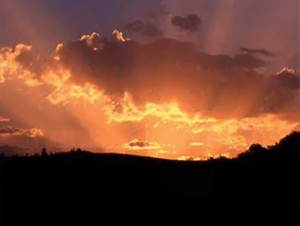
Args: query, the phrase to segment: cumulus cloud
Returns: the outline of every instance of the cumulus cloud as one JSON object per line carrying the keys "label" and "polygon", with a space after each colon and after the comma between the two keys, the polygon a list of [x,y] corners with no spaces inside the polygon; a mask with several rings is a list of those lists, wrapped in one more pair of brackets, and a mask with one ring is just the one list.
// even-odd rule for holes
{"label": "cumulus cloud", "polygon": [[[84,35],[79,39],[82,40],[86,41],[86,43],[90,46],[94,47],[97,43],[98,42],[102,41],[101,40],[100,35],[98,33],[94,32],[90,35]],[[114,32],[117,33],[117,31]]]}
{"label": "cumulus cloud", "polygon": [[122,32],[117,30],[114,30],[112,33],[113,36],[114,34],[114,38],[115,37],[117,41],[126,42],[124,41],[128,41],[131,39],[127,38],[124,38],[124,36]]}

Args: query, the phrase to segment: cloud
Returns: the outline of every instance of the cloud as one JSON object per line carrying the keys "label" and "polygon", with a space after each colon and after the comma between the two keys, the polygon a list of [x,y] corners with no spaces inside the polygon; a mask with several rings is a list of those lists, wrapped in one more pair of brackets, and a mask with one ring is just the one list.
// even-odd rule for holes
{"label": "cloud", "polygon": [[114,38],[115,37],[117,41],[126,42],[124,41],[128,41],[131,39],[127,38],[128,39],[124,38],[123,33],[117,30],[114,30],[112,33],[113,36],[114,34]]}
{"label": "cloud", "polygon": [[[100,44],[101,40],[100,35],[98,33],[94,32],[90,35],[83,35],[80,39],[81,41],[85,40],[88,45],[89,46],[90,46],[94,47],[97,43],[98,41]],[[119,31],[115,31],[116,34]]]}
{"label": "cloud", "polygon": [[[7,68],[7,72],[15,69],[15,73],[30,85],[48,84],[57,88],[62,87],[61,94],[56,91],[49,98],[58,103],[53,97],[63,97],[65,91],[74,96],[88,98],[92,103],[100,96],[90,95],[92,93],[96,94],[96,89],[108,94],[129,92],[134,93],[137,103],[148,102],[147,98],[142,101],[142,97],[154,88],[162,91],[165,99],[170,100],[180,93],[187,93],[194,90],[200,90],[206,97],[201,106],[212,109],[222,101],[226,100],[225,106],[222,106],[223,115],[218,114],[213,109],[212,114],[216,114],[220,117],[228,117],[232,111],[231,103],[234,98],[236,106],[245,111],[246,106],[242,98],[258,96],[262,99],[255,99],[246,103],[252,107],[244,116],[249,116],[259,114],[255,109],[255,105],[265,105],[266,101],[272,101],[268,105],[284,107],[288,102],[282,93],[276,101],[267,98],[271,89],[280,90],[284,93],[293,92],[298,88],[299,83],[298,76],[286,75],[268,76],[254,71],[269,64],[252,53],[271,55],[267,51],[243,49],[247,53],[230,56],[222,54],[214,55],[196,51],[193,44],[189,42],[182,42],[165,38],[160,38],[150,43],[144,44],[118,37],[121,42],[114,40],[107,40],[95,32],[90,35],[85,35],[75,41],[68,41],[57,45],[49,57],[33,54],[31,46],[19,45],[13,50],[6,49],[1,51],[14,56],[9,58],[11,62],[17,62],[19,69]],[[188,106],[200,106],[198,98],[192,95],[186,96],[181,99],[181,104]],[[29,74],[33,64],[36,71]],[[135,24],[143,25],[143,21],[136,21]],[[265,110],[276,114],[275,110]],[[71,83],[78,86],[67,86]],[[115,35],[120,34],[116,29]],[[65,97],[59,99],[67,101]],[[90,94],[84,92],[88,89]],[[237,92],[240,100],[236,98]],[[191,108],[199,110],[199,107]],[[136,27],[137,31],[142,28]]]}
{"label": "cloud", "polygon": [[[152,130],[164,131],[164,123],[177,128],[180,132],[188,127],[195,134],[200,136],[191,142],[203,143],[203,149],[209,144],[204,142],[206,134],[220,132],[231,135],[234,139],[219,141],[227,145],[236,146],[236,142],[246,144],[245,137],[240,134],[242,125],[253,125],[257,121],[269,128],[273,128],[280,122],[285,122],[280,126],[288,131],[294,124],[289,121],[298,122],[299,103],[286,95],[295,95],[298,90],[299,76],[291,70],[286,69],[272,76],[254,71],[269,64],[255,54],[249,52],[232,56],[222,54],[212,55],[197,50],[192,42],[183,42],[165,38],[158,38],[150,43],[142,44],[133,40],[118,41],[114,36],[108,40],[96,33],[81,36],[78,40],[63,42],[57,45],[48,56],[35,54],[30,46],[20,45],[13,49],[2,50],[0,57],[7,61],[8,66],[0,72],[5,82],[9,80],[7,75],[13,71],[18,79],[25,82],[30,90],[29,96],[35,96],[46,90],[44,104],[59,106],[67,105],[73,101],[82,100],[87,102],[79,106],[77,111],[69,109],[66,118],[71,121],[67,126],[78,124],[83,125],[82,134],[91,134],[92,142],[97,148],[104,147],[100,136],[93,131],[94,127],[100,124],[98,131],[105,131],[110,125],[114,134],[119,137],[123,144],[129,142],[124,133],[125,128],[120,129],[121,122],[128,127],[135,123],[138,128],[148,119],[154,125],[159,122],[159,127]],[[157,141],[161,137],[165,137],[163,132],[159,137],[150,140],[157,142],[155,146],[144,142],[128,144],[128,150],[144,150],[148,153],[154,153],[162,149]],[[1,136],[14,136],[22,134],[40,134],[31,130],[12,127],[3,127],[0,131]],[[52,109],[48,114],[49,123],[44,127],[51,128],[58,126],[51,122],[53,115],[60,115],[61,111]],[[72,136],[63,139],[61,135],[50,139],[72,142],[74,139],[82,141],[82,135]],[[191,139],[178,134],[172,135],[168,131],[168,135],[176,137],[173,142],[186,143],[186,139]],[[34,117],[26,125],[36,125]],[[193,153],[180,153],[188,155],[192,157]],[[39,123],[44,123],[40,118]],[[267,113],[271,113],[271,119]],[[64,127],[63,122],[60,128]]]}
{"label": "cloud", "polygon": [[[153,79],[160,77],[160,73],[168,68],[178,74],[180,67],[188,65],[189,69],[195,70],[199,66],[203,68],[223,70],[223,69],[244,68],[248,68],[252,69],[265,66],[267,63],[249,54],[239,54],[233,57],[225,55],[213,55],[197,52],[193,49],[192,43],[184,42],[179,42],[174,40],[162,38],[148,44],[140,44],[134,41],[119,43],[114,43],[103,39],[98,45],[101,43],[102,48],[95,51],[96,44],[81,38],[80,40],[61,44],[56,54],[60,58],[59,62],[71,70],[73,66],[81,68],[80,75],[87,78],[94,73],[97,78],[101,80],[100,84],[105,84],[109,80],[114,80],[114,78],[121,80],[124,79],[129,80],[135,78],[134,73],[139,69],[150,72],[153,71],[153,65],[156,65],[156,72]],[[110,79],[101,79],[105,74],[110,76]],[[76,72],[72,77],[73,79],[77,77]],[[127,84],[133,84],[128,81]],[[129,75],[125,78],[125,74]],[[144,76],[144,73],[139,76]]]}
{"label": "cloud", "polygon": [[138,35],[154,37],[158,37],[163,35],[163,32],[157,28],[157,27],[150,23],[143,22],[142,20],[136,20],[135,22],[129,23],[125,25],[125,29],[131,34],[134,35],[138,34]]}
{"label": "cloud", "polygon": [[169,154],[169,151],[167,151],[162,149],[157,152],[156,153],[156,157],[158,157],[162,155],[166,155]]}
{"label": "cloud", "polygon": [[140,141],[137,139],[135,139],[123,146],[129,150],[161,150],[161,148],[159,144],[155,142]]}
{"label": "cloud", "polygon": [[0,122],[9,122],[11,120],[9,118],[5,118],[1,116],[0,117]]}
{"label": "cloud", "polygon": [[202,159],[200,157],[188,156],[181,156],[177,158],[177,160],[182,161],[199,161]]}
{"label": "cloud", "polygon": [[191,32],[195,32],[199,30],[200,25],[202,24],[202,20],[201,19],[198,15],[194,14],[189,14],[189,15],[185,17],[179,16],[174,16],[171,21],[172,24],[177,27],[181,29],[182,30]]}
{"label": "cloud", "polygon": [[285,67],[274,76],[275,83],[278,83],[275,85],[279,86],[281,83],[281,86],[286,88],[290,90],[299,90],[300,85],[299,78],[300,80],[299,74],[296,74],[294,69],[289,68]]}
{"label": "cloud", "polygon": [[300,69],[299,71],[300,67],[299,62],[300,62],[299,53],[299,52],[293,56],[289,62],[288,61],[286,66],[289,67],[293,68],[296,72],[300,73]]}
{"label": "cloud", "polygon": [[39,129],[35,128],[27,129],[19,128],[11,126],[4,126],[0,127],[0,137],[17,136],[25,136],[34,138],[35,137],[40,136],[40,137],[44,136],[43,132]]}
{"label": "cloud", "polygon": [[203,143],[199,142],[194,142],[190,144],[191,146],[198,147],[202,147],[203,145]]}
{"label": "cloud", "polygon": [[262,49],[250,49],[248,48],[242,47],[241,46],[240,51],[245,52],[249,54],[259,54],[263,55],[267,57],[270,57],[275,56],[274,54],[266,50]]}

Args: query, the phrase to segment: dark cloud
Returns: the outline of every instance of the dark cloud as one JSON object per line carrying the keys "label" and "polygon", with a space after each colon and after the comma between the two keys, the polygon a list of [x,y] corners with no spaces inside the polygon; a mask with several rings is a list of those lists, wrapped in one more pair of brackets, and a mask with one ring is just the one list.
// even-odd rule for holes
{"label": "dark cloud", "polygon": [[268,64],[268,62],[265,62],[255,57],[250,54],[237,54],[234,58],[234,64],[237,66],[247,68],[257,68],[261,67],[269,65]]}
{"label": "dark cloud", "polygon": [[134,142],[132,142],[128,145],[130,146],[133,147],[147,147],[151,146],[148,142],[138,141]]}
{"label": "dark cloud", "polygon": [[163,34],[163,32],[157,28],[157,27],[152,24],[148,22],[145,22],[141,20],[137,20],[133,22],[125,25],[125,29],[131,34],[133,35],[137,34],[145,36],[149,36],[153,37],[162,36]]}
{"label": "dark cloud", "polygon": [[[160,89],[166,102],[177,96],[187,106],[193,105],[185,103],[187,98],[195,105],[199,105],[199,97],[191,95],[189,98],[183,97],[179,93],[190,93],[186,90],[200,90],[206,98],[201,106],[205,105],[207,110],[213,109],[223,101],[222,112],[218,117],[223,117],[231,114],[226,114],[226,109],[232,113],[233,105],[238,109],[250,108],[246,115],[259,114],[255,109],[256,105],[266,105],[265,95],[269,95],[268,90],[282,90],[282,93],[293,92],[299,88],[298,75],[280,75],[268,76],[257,72],[256,70],[269,64],[250,52],[233,56],[223,55],[213,55],[196,51],[192,43],[188,42],[181,42],[171,39],[161,38],[147,44],[141,44],[135,41],[127,41],[107,40],[96,34],[82,36],[79,40],[65,42],[59,45],[54,53],[59,59],[56,64],[70,70],[72,74],[71,81],[77,84],[83,85],[87,82],[95,84],[101,89],[108,93],[115,93],[127,91],[135,93],[136,101],[142,101],[142,97],[153,88]],[[285,95],[276,94],[278,99],[267,98],[268,104],[283,107],[288,101]],[[38,67],[40,57],[18,57],[18,61],[25,66],[31,65],[30,59],[34,60]],[[51,64],[43,63],[50,68]],[[245,98],[250,100],[245,103]],[[215,111],[210,113],[217,114]]]}
{"label": "dark cloud", "polygon": [[144,22],[141,20],[137,20],[131,23],[129,23],[125,25],[125,29],[126,29],[131,33],[135,34],[136,33],[141,33],[143,31],[145,23],[144,25]]}
{"label": "dark cloud", "polygon": [[268,62],[264,62],[264,61],[255,57],[250,54],[238,54],[232,57],[231,56],[219,54],[220,55],[212,55],[201,53],[196,54],[200,57],[198,59],[200,65],[205,68],[212,69],[216,69],[222,71],[227,71],[232,70],[235,68],[255,69],[261,67],[268,65]]}
{"label": "dark cloud", "polygon": [[198,15],[194,14],[191,14],[185,17],[180,16],[176,16],[172,18],[171,23],[175,26],[185,31],[194,32],[198,31],[199,28],[202,23],[202,21],[200,17]]}
{"label": "dark cloud", "polygon": [[266,50],[262,49],[250,49],[248,48],[242,47],[241,46],[240,51],[250,54],[259,54],[263,55],[267,57],[269,57],[276,56],[274,54]]}
{"label": "dark cloud", "polygon": [[50,70],[55,71],[57,70],[55,62],[52,56],[53,51],[49,51],[49,53],[45,54],[42,55],[38,53],[33,49],[27,48],[27,46],[22,46],[18,48],[13,49],[15,54],[16,54],[15,59],[18,68],[22,70],[23,69],[25,69],[33,74],[36,78],[40,77],[43,73],[50,71]]}
{"label": "dark cloud", "polygon": [[299,62],[300,64],[299,52],[296,54],[295,54],[289,62],[288,61],[286,66],[289,67],[293,68],[293,69],[299,73],[300,73],[300,67]]}
{"label": "dark cloud", "polygon": [[293,69],[285,68],[283,69],[275,75],[275,82],[277,83],[277,87],[278,86],[282,85],[280,86],[287,88],[287,89],[291,89],[295,90],[299,89],[300,85],[300,78],[298,73],[297,75]]}
{"label": "dark cloud", "polygon": [[153,79],[160,76],[159,74],[165,70],[169,70],[178,73],[178,68],[188,65],[188,70],[195,70],[198,65],[203,68],[212,69],[225,70],[237,68],[244,68],[255,69],[267,65],[267,63],[249,54],[239,54],[233,57],[225,55],[213,55],[197,52],[193,49],[192,43],[186,42],[179,42],[174,40],[162,38],[151,43],[142,45],[134,41],[122,42],[115,42],[104,40],[101,43],[102,48],[95,51],[95,48],[99,43],[90,42],[88,45],[87,40],[83,39],[76,41],[63,43],[56,53],[60,58],[60,63],[71,68],[79,65],[86,76],[95,72],[95,77],[99,79],[106,74],[110,74],[110,79],[114,77],[122,80],[126,74],[132,75],[136,70],[140,69],[144,71],[156,71],[155,75],[151,75]]}

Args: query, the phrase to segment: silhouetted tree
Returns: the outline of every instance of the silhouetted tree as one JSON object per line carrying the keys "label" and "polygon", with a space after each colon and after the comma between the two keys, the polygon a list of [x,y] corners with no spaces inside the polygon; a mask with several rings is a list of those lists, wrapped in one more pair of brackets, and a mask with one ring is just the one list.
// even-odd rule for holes
{"label": "silhouetted tree", "polygon": [[266,150],[261,144],[252,144],[249,149],[249,152],[252,154],[257,154],[261,153]]}
{"label": "silhouetted tree", "polygon": [[78,149],[77,147],[76,152],[79,153],[83,152],[79,147]]}
{"label": "silhouetted tree", "polygon": [[239,154],[238,157],[239,158],[246,158],[251,156],[254,157],[252,156],[257,156],[261,154],[265,151],[268,149],[266,149],[259,144],[252,144],[247,151],[244,152]]}
{"label": "silhouetted tree", "polygon": [[48,156],[46,149],[47,148],[43,148],[41,154],[41,156],[45,157]]}
{"label": "silhouetted tree", "polygon": [[287,158],[289,158],[295,160],[299,160],[300,158],[299,152],[300,148],[300,133],[295,131],[292,132],[292,133],[280,140],[280,142],[276,145],[274,149],[281,152],[282,157]]}
{"label": "silhouetted tree", "polygon": [[216,160],[221,161],[225,161],[229,159],[224,156],[219,156]]}
{"label": "silhouetted tree", "polygon": [[280,160],[284,159],[299,160],[300,162],[300,157],[299,153],[300,147],[300,132],[298,132],[294,131],[282,139],[274,145],[271,145],[266,148],[262,147],[262,145],[258,144],[252,144],[249,149],[245,152],[239,154],[237,158],[259,157],[270,160],[271,159],[276,159]]}

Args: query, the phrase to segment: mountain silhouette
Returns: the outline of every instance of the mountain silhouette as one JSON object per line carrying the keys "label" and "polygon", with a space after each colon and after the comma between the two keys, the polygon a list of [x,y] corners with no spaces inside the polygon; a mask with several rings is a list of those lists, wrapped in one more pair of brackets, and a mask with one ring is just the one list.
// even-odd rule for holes
{"label": "mountain silhouette", "polygon": [[[122,202],[122,212],[130,211],[128,214],[134,214],[133,209],[140,209],[139,206],[130,207],[129,203],[136,198],[145,206],[155,205],[156,210],[162,208],[162,202],[178,207],[184,214],[188,214],[195,209],[192,203],[196,202],[201,208],[201,213],[212,212],[219,210],[227,214],[244,216],[246,213],[240,205],[250,207],[252,212],[248,222],[265,222],[270,223],[277,222],[284,223],[288,219],[296,219],[298,215],[293,215],[293,210],[297,210],[299,193],[298,182],[298,173],[300,132],[294,131],[274,145],[263,147],[259,144],[254,144],[236,158],[229,159],[222,157],[205,161],[178,161],[128,155],[114,154],[97,154],[79,149],[73,149],[69,152],[52,154],[43,149],[39,155],[19,157],[15,156],[9,157],[1,156],[1,220],[4,225],[53,225],[62,218],[68,219],[67,225],[77,221],[78,216],[86,216],[87,213],[93,217],[103,217],[103,225],[109,225],[113,217],[113,209],[106,210],[112,214],[112,218],[104,212],[99,210],[100,206],[107,208],[112,204],[117,209]],[[236,212],[227,213],[228,208],[224,207],[225,203],[236,203]],[[220,225],[215,222],[219,218],[214,218],[210,220],[210,225]],[[176,218],[171,218],[168,223],[176,223]],[[222,209],[215,201],[222,203]],[[235,202],[236,198],[243,201]],[[190,225],[189,222],[182,225]],[[173,202],[177,204],[169,204]]]}

